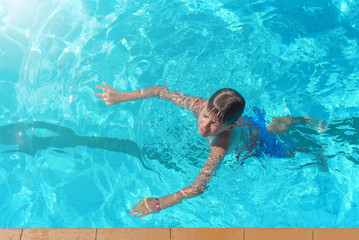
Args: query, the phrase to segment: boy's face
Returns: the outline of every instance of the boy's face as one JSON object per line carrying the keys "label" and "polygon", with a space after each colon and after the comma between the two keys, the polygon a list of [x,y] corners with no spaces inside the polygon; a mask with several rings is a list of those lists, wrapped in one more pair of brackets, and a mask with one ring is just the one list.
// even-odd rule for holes
{"label": "boy's face", "polygon": [[207,112],[206,107],[204,107],[201,111],[198,118],[198,132],[201,136],[206,137],[213,136],[217,136],[226,131],[230,131],[232,129],[237,125],[233,124],[229,126],[227,126],[219,122],[215,119],[212,118]]}

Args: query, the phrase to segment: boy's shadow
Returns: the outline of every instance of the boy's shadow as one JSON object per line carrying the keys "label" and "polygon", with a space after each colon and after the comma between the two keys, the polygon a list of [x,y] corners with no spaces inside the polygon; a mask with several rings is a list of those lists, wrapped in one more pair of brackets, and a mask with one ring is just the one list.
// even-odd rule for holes
{"label": "boy's shadow", "polygon": [[[335,120],[329,125],[327,130],[323,133],[318,133],[309,128],[303,127],[298,127],[300,130],[300,135],[298,131],[291,136],[295,141],[300,142],[301,149],[305,149],[308,151],[301,151],[303,152],[312,153],[316,156],[317,161],[312,163],[305,164],[300,168],[315,164],[318,165],[323,172],[328,172],[329,170],[327,163],[328,159],[335,158],[339,154],[345,156],[345,158],[357,165],[359,165],[359,160],[354,157],[356,152],[359,150],[358,146],[359,138],[359,117],[352,117],[352,118],[341,120]],[[336,143],[339,147],[346,143],[350,144],[353,148],[354,155],[348,152],[345,152],[339,148],[335,152],[331,151],[324,155],[323,151],[327,148],[327,144],[323,144],[316,142],[318,141],[309,136],[314,134],[315,135],[322,135],[331,138],[333,143]]]}
{"label": "boy's shadow", "polygon": [[[23,122],[15,123],[0,127],[0,144],[5,145],[14,145],[18,148],[5,152],[22,152],[34,157],[37,151],[46,149],[50,147],[63,148],[67,147],[84,146],[92,148],[98,148],[127,154],[132,156],[138,158],[146,169],[150,170],[144,162],[141,149],[134,141],[122,139],[91,136],[78,136],[73,130],[69,128],[57,125],[39,121],[33,122]],[[32,131],[38,129],[44,129],[49,130],[55,134],[55,136],[45,137],[40,137],[33,134],[28,134],[28,131]]]}

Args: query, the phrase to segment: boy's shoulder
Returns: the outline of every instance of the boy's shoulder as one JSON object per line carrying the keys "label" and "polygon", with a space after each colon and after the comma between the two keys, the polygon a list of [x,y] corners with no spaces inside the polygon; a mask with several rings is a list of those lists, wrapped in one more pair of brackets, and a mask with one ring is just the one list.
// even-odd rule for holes
{"label": "boy's shoulder", "polygon": [[187,94],[174,91],[173,93],[172,91],[172,101],[177,105],[185,109],[189,109],[192,113],[198,117],[198,116],[200,112],[204,106],[207,100],[206,99],[194,96],[188,95]]}
{"label": "boy's shoulder", "polygon": [[205,105],[207,101],[207,99],[202,98],[198,97],[194,97],[193,102],[193,108],[200,112],[203,108]]}

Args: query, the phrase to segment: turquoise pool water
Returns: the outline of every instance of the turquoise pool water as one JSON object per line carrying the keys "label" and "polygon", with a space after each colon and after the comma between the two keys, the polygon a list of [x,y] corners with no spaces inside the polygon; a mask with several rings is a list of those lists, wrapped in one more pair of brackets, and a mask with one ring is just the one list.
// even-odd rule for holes
{"label": "turquoise pool water", "polygon": [[[324,1],[228,1],[156,0],[152,1],[116,0],[0,0],[0,227],[275,227],[359,227],[359,109],[359,68],[359,21],[357,0]],[[158,84],[167,86],[171,89],[206,98],[219,88],[230,87],[239,91],[246,99],[248,104],[266,110],[268,123],[272,117],[310,115],[329,121],[328,131],[320,134],[305,127],[295,128],[290,135],[296,145],[311,149],[308,153],[299,152],[293,159],[250,158],[242,162],[236,162],[234,152],[228,155],[209,185],[209,189],[202,195],[143,219],[132,218],[127,212],[144,196],[159,197],[175,192],[192,183],[206,159],[208,152],[207,143],[197,133],[196,121],[188,112],[160,99],[150,99],[108,107],[94,97],[95,86],[105,80],[120,91],[129,91]],[[249,107],[244,114],[252,114]]]}

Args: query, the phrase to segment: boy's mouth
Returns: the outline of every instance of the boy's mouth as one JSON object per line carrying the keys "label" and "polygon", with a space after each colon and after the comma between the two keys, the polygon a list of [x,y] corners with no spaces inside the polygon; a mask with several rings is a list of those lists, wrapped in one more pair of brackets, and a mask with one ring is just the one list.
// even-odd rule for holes
{"label": "boy's mouth", "polygon": [[208,133],[208,132],[204,130],[204,129],[200,127],[200,131],[203,133]]}

